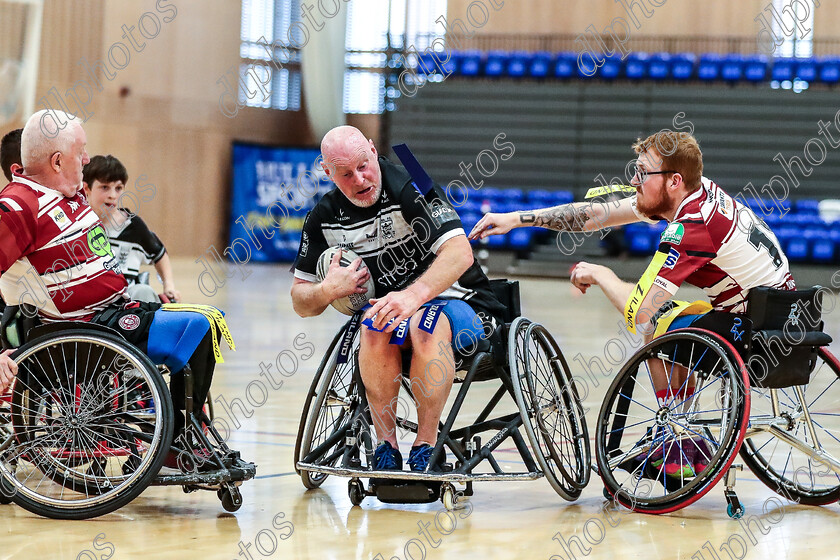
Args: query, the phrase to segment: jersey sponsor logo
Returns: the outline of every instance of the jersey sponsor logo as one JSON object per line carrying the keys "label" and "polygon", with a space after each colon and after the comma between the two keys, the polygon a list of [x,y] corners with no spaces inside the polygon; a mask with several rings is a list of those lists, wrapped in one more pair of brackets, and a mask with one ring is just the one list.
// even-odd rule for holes
{"label": "jersey sponsor logo", "polygon": [[304,231],[302,234],[302,238],[300,252],[301,257],[306,257],[308,251],[309,245],[309,241],[308,234]]}
{"label": "jersey sponsor logo", "polygon": [[104,230],[101,225],[97,225],[87,232],[87,242],[90,249],[94,254],[100,257],[113,256],[111,249],[109,240]]}
{"label": "jersey sponsor logo", "polygon": [[431,217],[436,218],[446,214],[454,214],[454,210],[446,206],[441,206],[431,212]]}
{"label": "jersey sponsor logo", "polygon": [[120,328],[128,331],[137,329],[140,325],[140,320],[139,316],[133,314],[129,314],[124,316],[119,319],[118,323]]}
{"label": "jersey sponsor logo", "polygon": [[75,212],[77,211],[79,207],[79,203],[73,201],[69,201],[68,204],[71,210],[71,212]]}
{"label": "jersey sponsor logo", "polygon": [[671,223],[663,232],[660,239],[661,242],[680,244],[684,234],[684,226],[680,223]]}
{"label": "jersey sponsor logo", "polygon": [[732,211],[733,209],[733,203],[731,198],[724,193],[720,191],[718,202],[718,212],[722,215],[728,219],[731,219],[733,215]]}
{"label": "jersey sponsor logo", "polygon": [[677,262],[680,256],[680,254],[676,249],[672,247],[669,251],[668,255],[665,260],[663,264],[663,268],[673,269]]}
{"label": "jersey sponsor logo", "polygon": [[367,241],[373,241],[377,239],[378,238],[378,234],[375,230],[374,232],[365,235]]}
{"label": "jersey sponsor logo", "polygon": [[71,221],[63,210],[58,207],[56,207],[51,210],[48,213],[49,216],[62,231],[71,225]]}
{"label": "jersey sponsor logo", "polygon": [[346,215],[343,209],[339,209],[339,212],[337,218],[338,221],[346,221],[350,219],[350,216]]}
{"label": "jersey sponsor logo", "polygon": [[389,216],[383,216],[380,223],[382,234],[385,239],[391,239],[395,237],[395,233],[393,223],[393,219]]}

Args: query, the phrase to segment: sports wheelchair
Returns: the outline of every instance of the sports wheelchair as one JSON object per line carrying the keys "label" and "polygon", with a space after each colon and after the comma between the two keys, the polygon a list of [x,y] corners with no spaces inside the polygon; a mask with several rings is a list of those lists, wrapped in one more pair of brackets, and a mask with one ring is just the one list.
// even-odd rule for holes
{"label": "sports wheelchair", "polygon": [[[520,316],[518,283],[494,279],[490,285],[508,311],[502,331],[508,359],[499,360],[492,355],[489,340],[480,340],[471,356],[456,356],[456,382],[460,381],[460,387],[446,419],[439,426],[439,435],[429,463],[433,466],[446,448],[455,459],[454,465],[446,464],[441,472],[412,472],[371,469],[376,444],[368,405],[358,366],[360,313],[353,317],[337,334],[322,361],[305,400],[295,447],[296,470],[307,490],[319,487],[330,474],[350,478],[348,489],[352,505],[359,505],[366,496],[374,496],[385,503],[429,503],[440,499],[448,510],[456,509],[460,497],[473,495],[472,482],[495,480],[530,480],[545,477],[559,495],[570,501],[577,499],[589,480],[591,459],[589,437],[582,409],[567,363],[555,341],[544,327]],[[455,429],[456,419],[472,382],[496,379],[500,385],[484,408],[471,424]],[[492,453],[507,439],[512,440],[525,466],[526,472],[505,472]],[[491,416],[506,392],[512,396],[519,410],[514,413]],[[403,414],[396,413],[397,429],[417,433],[417,424]],[[405,374],[402,378],[402,390],[413,403],[412,388]],[[465,484],[465,491],[456,493],[454,483]],[[490,431],[490,437],[483,443],[480,435]],[[404,356],[403,372],[409,371],[406,363],[410,356]],[[529,447],[519,430],[524,427]],[[366,489],[361,478],[370,479]]]}
{"label": "sports wheelchair", "polygon": [[[744,466],[733,464],[739,451],[744,462],[761,482],[789,500],[815,506],[840,500],[840,363],[826,347],[832,340],[821,322],[822,287],[799,291],[784,291],[758,287],[750,291],[746,315],[726,315],[727,325],[712,331],[695,328],[676,329],[644,345],[621,369],[608,390],[599,413],[595,439],[597,467],[605,486],[605,496],[631,509],[649,513],[666,513],[692,504],[724,478],[728,516],[738,519],[745,511],[734,490],[735,473]],[[662,405],[654,393],[652,372],[655,365],[665,370],[670,386],[679,385]],[[676,477],[653,465],[665,453],[672,453],[679,461]],[[694,380],[693,393],[684,389]]]}
{"label": "sports wheelchair", "polygon": [[[212,409],[194,406],[191,398],[193,378],[188,364],[184,371],[187,423],[184,435],[173,441],[174,411],[164,375],[169,373],[165,366],[158,366],[111,328],[91,323],[67,322],[38,325],[34,309],[6,305],[2,317],[2,348],[17,348],[11,356],[19,366],[17,376],[7,395],[0,395],[0,494],[31,512],[56,519],[86,519],[111,513],[131,501],[150,485],[180,485],[186,493],[201,489],[216,490],[225,510],[237,511],[243,502],[238,486],[255,475],[256,466],[239,458],[239,453],[230,449],[211,423]],[[179,470],[167,475],[160,470],[170,452],[176,454]]]}

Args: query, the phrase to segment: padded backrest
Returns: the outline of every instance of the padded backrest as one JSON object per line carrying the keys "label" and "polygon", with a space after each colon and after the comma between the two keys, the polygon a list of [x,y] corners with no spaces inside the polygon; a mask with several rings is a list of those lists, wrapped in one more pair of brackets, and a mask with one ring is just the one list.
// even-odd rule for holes
{"label": "padded backrest", "polygon": [[748,301],[748,315],[753,322],[753,330],[775,330],[782,329],[789,320],[793,326],[803,319],[806,331],[821,330],[821,286],[815,286],[806,290],[789,291],[763,287],[754,288],[750,290]]}
{"label": "padded backrest", "polygon": [[521,315],[521,305],[519,287],[518,281],[510,281],[506,279],[494,279],[490,281],[491,288],[496,296],[505,308],[505,313],[503,318],[506,323],[511,323],[513,320]]}

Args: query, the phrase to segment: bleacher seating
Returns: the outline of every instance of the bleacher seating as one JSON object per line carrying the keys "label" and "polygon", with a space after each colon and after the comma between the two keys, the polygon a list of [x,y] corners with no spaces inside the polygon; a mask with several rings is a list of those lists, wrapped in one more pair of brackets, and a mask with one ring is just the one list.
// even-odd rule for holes
{"label": "bleacher seating", "polygon": [[[790,261],[796,263],[837,264],[840,260],[840,221],[826,221],[819,215],[819,201],[811,199],[788,201],[757,200],[749,198],[746,203],[773,231]],[[502,213],[571,203],[574,199],[573,192],[561,190],[505,188],[485,186],[475,191],[471,191],[467,199],[456,208],[468,233],[486,212]],[[634,256],[643,257],[652,255],[658,248],[660,237],[666,226],[665,221],[654,224],[636,223],[623,227],[624,240],[629,253]],[[518,228],[503,236],[490,236],[485,243],[488,249],[510,250],[525,253],[532,250],[534,246],[549,237],[544,230],[537,228]],[[779,211],[779,206],[787,212],[782,216]]]}
{"label": "bleacher seating", "polygon": [[779,58],[769,59],[763,55],[755,55],[705,53],[698,56],[692,53],[655,53],[631,52],[623,58],[618,54],[603,57],[594,64],[590,56],[579,56],[576,52],[539,52],[494,50],[485,52],[471,50],[451,53],[450,60],[443,62],[444,53],[425,53],[420,56],[420,72],[428,74],[441,72],[437,67],[442,65],[445,72],[467,77],[511,78],[516,79],[575,78],[587,80],[597,79],[607,81],[623,78],[634,81],[644,80],[659,81],[671,80],[684,81],[695,79],[706,82],[743,83],[762,83],[771,80],[781,82],[797,80],[835,85],[840,82],[840,56],[826,56],[819,58]]}

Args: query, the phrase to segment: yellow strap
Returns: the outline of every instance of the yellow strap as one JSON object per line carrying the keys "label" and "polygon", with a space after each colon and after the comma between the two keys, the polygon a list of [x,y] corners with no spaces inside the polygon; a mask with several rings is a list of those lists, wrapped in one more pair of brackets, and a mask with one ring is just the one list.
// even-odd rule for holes
{"label": "yellow strap", "polygon": [[624,315],[626,324],[628,329],[631,333],[636,333],[636,315],[645,297],[649,291],[654,281],[669,254],[657,250],[649,265],[633,289],[625,305]]}
{"label": "yellow strap", "polygon": [[669,328],[673,320],[682,315],[697,314],[705,314],[713,309],[709,302],[698,300],[693,302],[679,301],[672,301],[675,305],[658,319],[654,335],[656,337],[663,335]]}
{"label": "yellow strap", "polygon": [[224,361],[219,345],[217,333],[217,327],[231,350],[235,351],[235,347],[234,342],[223,315],[218,309],[212,306],[192,304],[180,304],[166,303],[160,308],[165,311],[189,311],[199,313],[205,317],[208,321],[211,329],[214,356],[217,363],[223,363]]}
{"label": "yellow strap", "polygon": [[629,185],[608,185],[604,186],[590,188],[585,195],[584,199],[588,199],[616,192],[636,193],[636,188]]}

